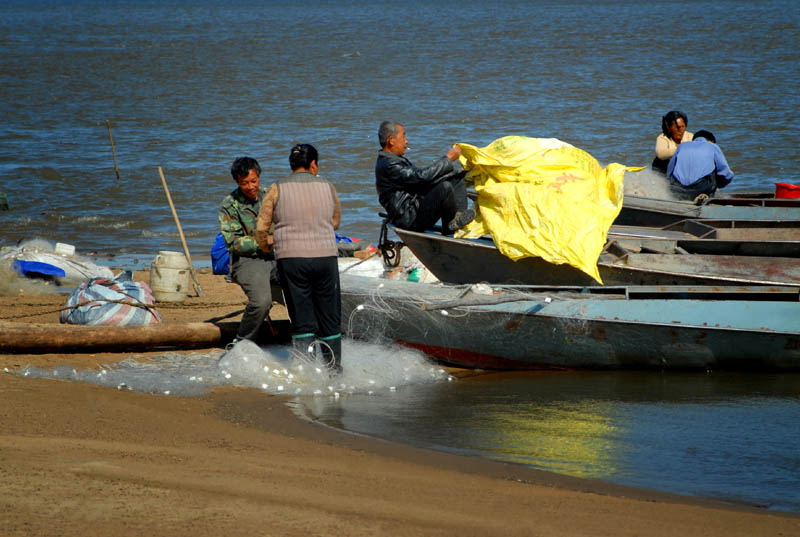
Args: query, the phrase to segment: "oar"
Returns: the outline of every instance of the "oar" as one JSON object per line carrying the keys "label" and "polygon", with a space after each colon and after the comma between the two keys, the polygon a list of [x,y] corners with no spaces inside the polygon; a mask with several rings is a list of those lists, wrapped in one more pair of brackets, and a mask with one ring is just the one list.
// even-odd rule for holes
{"label": "oar", "polygon": [[158,170],[165,192],[168,201],[177,227],[185,255],[189,265],[190,274],[192,278],[194,289],[198,297],[199,296],[203,296],[203,292],[197,280],[188,248],[177,213],[172,200],[162,168],[159,165]]}

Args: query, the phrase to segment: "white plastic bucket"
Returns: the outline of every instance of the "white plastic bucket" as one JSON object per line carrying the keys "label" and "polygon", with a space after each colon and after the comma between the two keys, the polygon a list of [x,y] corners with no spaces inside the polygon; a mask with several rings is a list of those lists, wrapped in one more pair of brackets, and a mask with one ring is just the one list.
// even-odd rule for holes
{"label": "white plastic bucket", "polygon": [[169,251],[160,251],[151,264],[150,273],[150,286],[155,300],[163,302],[181,302],[185,300],[190,290],[190,268],[184,253]]}

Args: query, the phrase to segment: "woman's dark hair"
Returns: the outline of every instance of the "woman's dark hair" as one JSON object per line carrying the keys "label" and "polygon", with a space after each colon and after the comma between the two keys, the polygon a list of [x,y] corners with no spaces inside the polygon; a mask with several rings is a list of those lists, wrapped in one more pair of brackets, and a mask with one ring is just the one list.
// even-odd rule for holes
{"label": "woman's dark hair", "polygon": [[682,118],[684,121],[686,127],[688,128],[688,119],[686,115],[682,111],[674,110],[669,112],[662,117],[662,133],[669,138],[670,135],[669,128],[672,125],[676,122],[678,118]]}
{"label": "woman's dark hair", "polygon": [[318,162],[318,152],[311,144],[297,144],[291,149],[290,154],[289,161],[292,171],[302,168],[308,169],[313,160]]}
{"label": "woman's dark hair", "polygon": [[710,131],[706,130],[700,130],[694,134],[694,139],[701,138],[701,137],[706,139],[707,141],[711,142],[716,143],[716,140],[714,136]]}
{"label": "woman's dark hair", "polygon": [[231,169],[231,174],[234,180],[238,183],[238,180],[247,176],[251,172],[249,171],[254,169],[259,176],[261,173],[261,168],[257,161],[250,157],[239,157],[234,160]]}

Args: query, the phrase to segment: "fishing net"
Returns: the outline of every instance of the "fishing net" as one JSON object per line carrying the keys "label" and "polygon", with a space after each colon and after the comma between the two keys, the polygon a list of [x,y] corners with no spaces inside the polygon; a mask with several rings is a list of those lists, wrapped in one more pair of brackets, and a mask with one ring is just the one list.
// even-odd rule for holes
{"label": "fishing net", "polygon": [[[552,304],[580,297],[580,292],[537,290],[522,286],[492,286],[481,284],[453,286],[438,284],[415,284],[399,281],[362,279],[342,275],[343,326],[346,333],[352,337],[378,343],[403,342],[447,363],[463,365],[491,364],[484,355],[490,356],[494,350],[516,345],[522,354],[529,345],[524,339],[525,334],[515,333],[522,316],[542,312]],[[589,329],[587,321],[579,316],[560,316],[549,317],[549,333],[540,336],[569,341],[586,334]]]}

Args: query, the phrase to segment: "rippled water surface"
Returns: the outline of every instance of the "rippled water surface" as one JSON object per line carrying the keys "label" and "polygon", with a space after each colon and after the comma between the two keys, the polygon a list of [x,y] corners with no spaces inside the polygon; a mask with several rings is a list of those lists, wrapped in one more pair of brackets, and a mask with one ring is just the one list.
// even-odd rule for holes
{"label": "rippled water surface", "polygon": [[[77,245],[78,250],[152,257],[160,249],[181,247],[156,168],[163,168],[194,258],[206,256],[217,230],[216,207],[233,185],[228,170],[233,157],[247,153],[261,161],[264,182],[288,172],[288,150],[294,142],[309,142],[319,147],[321,171],[335,182],[344,200],[343,232],[376,241],[378,228],[373,172],[378,122],[389,117],[406,124],[411,144],[408,156],[419,165],[438,157],[455,141],[481,145],[508,134],[559,138],[585,149],[602,162],[648,165],[662,114],[676,107],[688,113],[690,130],[712,129],[737,175],[735,188],[772,190],[774,181],[798,181],[796,142],[800,137],[795,111],[800,103],[799,11],[794,0],[760,3],[729,1],[680,3],[653,1],[412,2],[391,6],[370,2],[235,2],[222,5],[207,1],[121,2],[9,0],[0,19],[0,188],[7,195],[12,211],[0,213],[0,246],[36,236]],[[105,120],[112,126],[121,178],[117,182]]]}

